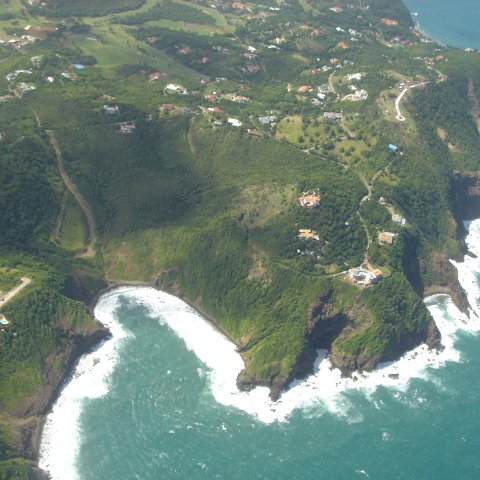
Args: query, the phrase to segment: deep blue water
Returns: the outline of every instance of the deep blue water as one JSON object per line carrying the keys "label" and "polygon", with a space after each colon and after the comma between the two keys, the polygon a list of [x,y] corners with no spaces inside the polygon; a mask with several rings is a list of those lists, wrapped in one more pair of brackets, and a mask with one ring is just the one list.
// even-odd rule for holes
{"label": "deep blue water", "polygon": [[461,48],[475,48],[480,49],[480,0],[403,0],[411,12],[415,12],[419,15],[413,17],[415,21],[419,22],[422,31],[431,37],[442,43]]}

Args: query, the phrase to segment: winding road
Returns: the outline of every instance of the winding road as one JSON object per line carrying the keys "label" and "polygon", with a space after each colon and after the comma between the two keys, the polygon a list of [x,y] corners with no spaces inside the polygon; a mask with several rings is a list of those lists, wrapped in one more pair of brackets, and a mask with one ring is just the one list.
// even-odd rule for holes
{"label": "winding road", "polygon": [[411,86],[406,86],[404,90],[400,93],[395,101],[395,108],[397,113],[396,118],[397,121],[404,122],[406,119],[402,113],[401,112],[400,107],[400,103],[407,92],[413,88],[422,87],[428,84],[429,83],[427,80],[426,82],[422,82]]}
{"label": "winding road", "polygon": [[401,92],[395,101],[395,107],[397,114],[395,119],[403,123],[406,119],[403,115],[400,110],[400,103],[404,96],[407,92],[408,91],[408,87]]}

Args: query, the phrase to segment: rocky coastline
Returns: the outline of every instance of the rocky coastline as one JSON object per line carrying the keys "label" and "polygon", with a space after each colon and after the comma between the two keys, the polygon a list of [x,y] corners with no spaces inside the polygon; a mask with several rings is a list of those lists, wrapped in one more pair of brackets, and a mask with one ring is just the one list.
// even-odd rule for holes
{"label": "rocky coastline", "polygon": [[[247,377],[242,371],[237,379],[237,385],[240,390],[248,391],[258,386],[269,386],[271,399],[276,401],[284,389],[295,379],[302,379],[312,373],[317,349],[324,348],[331,350],[335,338],[346,328],[353,328],[357,314],[353,308],[341,313],[336,311],[332,302],[332,290],[328,292],[311,305],[305,347],[288,376],[278,376],[268,380],[258,377]],[[26,406],[19,431],[18,453],[29,461],[33,478],[37,480],[48,480],[50,476],[38,467],[40,444],[45,419],[80,356],[93,349],[111,336],[107,328],[101,327],[91,335],[75,338],[73,347],[66,354],[68,359],[61,375],[53,376],[31,404]],[[361,358],[352,359],[340,356],[331,351],[331,363],[341,369],[343,374],[348,376],[358,369],[371,372],[379,362],[395,360],[407,351],[422,343],[426,343],[431,349],[441,349],[441,336],[433,321],[426,330],[417,332],[386,351],[381,357]],[[176,271],[161,272],[151,282],[137,281],[111,282],[105,287],[99,290],[87,307],[92,317],[98,300],[108,292],[123,286],[143,286],[156,288],[176,296],[184,301],[236,345],[240,355],[243,347],[222,328],[214,318],[202,309],[200,302],[185,297],[172,279],[176,277]],[[424,298],[437,294],[448,294],[462,312],[468,312],[469,305],[466,295],[458,280],[457,271],[446,257],[439,255],[433,261],[432,282],[423,288],[422,294]]]}
{"label": "rocky coastline", "polygon": [[61,372],[51,369],[47,370],[47,377],[43,390],[23,404],[17,413],[18,417],[18,434],[17,451],[19,455],[27,460],[31,467],[32,477],[37,480],[45,480],[51,477],[38,467],[39,456],[42,433],[46,418],[67,380],[71,374],[76,363],[81,356],[96,347],[111,336],[109,330],[100,326],[97,330],[87,335],[74,335],[71,347],[64,354],[65,366]]}

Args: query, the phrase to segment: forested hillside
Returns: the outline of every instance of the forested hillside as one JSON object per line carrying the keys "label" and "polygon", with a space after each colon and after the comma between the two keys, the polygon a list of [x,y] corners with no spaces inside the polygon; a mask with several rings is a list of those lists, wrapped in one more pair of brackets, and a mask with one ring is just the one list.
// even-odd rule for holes
{"label": "forested hillside", "polygon": [[423,342],[434,348],[440,344],[438,331],[422,300],[426,292],[448,291],[463,311],[469,306],[449,259],[460,259],[465,250],[462,240],[462,207],[478,189],[480,138],[480,54],[438,45],[418,31],[401,0],[360,2],[321,0],[247,2],[161,0],[49,0],[42,2],[9,1],[0,6],[0,267],[1,314],[0,355],[0,478],[28,478],[35,470],[36,453],[32,440],[64,374],[77,355],[107,334],[88,313],[95,295],[109,282],[144,281],[185,298],[235,341],[247,365],[237,381],[240,388],[268,385],[275,399],[290,381],[311,371],[317,348],[329,348],[331,362],[348,374],[391,360]]}

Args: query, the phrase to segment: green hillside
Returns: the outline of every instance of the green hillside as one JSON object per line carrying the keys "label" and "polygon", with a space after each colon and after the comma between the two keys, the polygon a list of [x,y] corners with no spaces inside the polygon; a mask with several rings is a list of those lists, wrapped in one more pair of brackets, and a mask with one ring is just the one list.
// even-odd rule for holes
{"label": "green hillside", "polygon": [[86,309],[107,282],[145,281],[185,298],[235,340],[247,366],[237,381],[241,388],[268,385],[274,398],[293,377],[304,375],[311,369],[317,348],[329,348],[332,362],[347,374],[356,369],[373,369],[378,362],[393,359],[424,341],[435,348],[441,339],[422,300],[425,293],[447,289],[462,309],[469,307],[449,259],[462,257],[462,218],[467,203],[479,211],[475,189],[480,157],[480,54],[437,45],[417,31],[402,1],[371,0],[368,6],[343,0],[276,2],[219,2],[171,0],[49,0],[45,3],[10,1],[0,7],[0,276],[0,291],[3,296],[27,279],[31,282],[0,309],[8,322],[0,328],[0,478],[26,478],[35,466],[35,451],[29,442],[58,383],[77,354],[106,335]]}

